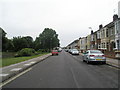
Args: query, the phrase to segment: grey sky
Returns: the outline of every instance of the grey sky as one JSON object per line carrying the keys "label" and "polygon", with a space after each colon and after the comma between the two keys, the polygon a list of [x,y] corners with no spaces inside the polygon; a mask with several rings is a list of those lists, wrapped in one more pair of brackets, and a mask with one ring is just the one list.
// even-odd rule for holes
{"label": "grey sky", "polygon": [[[90,34],[90,29],[89,31],[88,27],[92,27],[92,28],[95,32],[98,28],[100,24],[106,25],[107,24],[112,21],[112,18],[114,13],[117,14],[118,12],[118,1],[120,1],[120,0],[0,0],[0,27],[2,27],[7,33],[7,37],[10,38],[11,38],[15,36],[25,36],[27,35],[31,36],[35,39],[44,29],[45,28],[51,28],[55,30],[59,35],[61,46],[65,46],[67,45],[74,40],[80,38],[78,37],[88,36],[86,35]],[[115,13],[114,11],[115,8]]]}

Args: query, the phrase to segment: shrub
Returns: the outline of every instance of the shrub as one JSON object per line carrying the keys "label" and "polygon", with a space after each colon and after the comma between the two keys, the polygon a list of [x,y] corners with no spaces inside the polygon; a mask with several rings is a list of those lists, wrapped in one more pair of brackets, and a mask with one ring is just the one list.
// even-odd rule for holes
{"label": "shrub", "polygon": [[31,56],[36,54],[35,50],[31,48],[24,48],[18,52],[15,56],[15,57],[24,56]]}

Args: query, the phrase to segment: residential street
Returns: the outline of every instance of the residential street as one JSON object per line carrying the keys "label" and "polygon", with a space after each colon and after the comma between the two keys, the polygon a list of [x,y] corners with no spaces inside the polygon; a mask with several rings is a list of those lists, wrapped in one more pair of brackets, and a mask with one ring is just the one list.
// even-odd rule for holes
{"label": "residential street", "polygon": [[32,69],[28,72],[20,76],[8,84],[2,87],[5,88],[118,88],[118,72],[117,68],[112,67],[108,65],[94,64],[86,64],[86,63],[82,61],[82,56],[80,55],[72,55],[64,51],[63,51],[57,56],[51,56],[49,57],[45,60],[39,63],[32,67]]}

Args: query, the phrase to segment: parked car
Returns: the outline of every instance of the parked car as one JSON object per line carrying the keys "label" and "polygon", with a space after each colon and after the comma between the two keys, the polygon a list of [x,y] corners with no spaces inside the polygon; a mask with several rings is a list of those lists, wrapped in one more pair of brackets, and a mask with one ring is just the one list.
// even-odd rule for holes
{"label": "parked car", "polygon": [[58,55],[58,50],[52,50],[51,54],[52,52],[52,55]]}
{"label": "parked car", "polygon": [[101,51],[97,50],[88,50],[84,53],[83,60],[84,61],[88,62],[86,63],[93,62],[101,62],[105,64],[106,62],[106,57],[105,56]]}
{"label": "parked car", "polygon": [[72,49],[69,49],[68,52],[71,53],[72,51]]}
{"label": "parked car", "polygon": [[66,52],[68,52],[68,49],[65,49]]}
{"label": "parked car", "polygon": [[59,47],[58,52],[61,52],[62,50],[62,48],[60,48]]}
{"label": "parked car", "polygon": [[67,51],[67,49],[64,49],[64,51]]}
{"label": "parked car", "polygon": [[79,55],[79,51],[76,49],[72,49],[71,54],[74,55]]}

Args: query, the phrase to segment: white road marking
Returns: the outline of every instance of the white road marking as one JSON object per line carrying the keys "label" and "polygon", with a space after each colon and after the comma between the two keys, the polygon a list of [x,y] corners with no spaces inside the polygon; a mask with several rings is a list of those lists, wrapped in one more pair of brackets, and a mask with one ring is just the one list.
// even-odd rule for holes
{"label": "white road marking", "polygon": [[4,77],[10,75],[8,74],[0,74],[0,76]]}
{"label": "white road marking", "polygon": [[37,63],[35,61],[33,62],[29,62],[32,64]]}
{"label": "white road marking", "polygon": [[18,71],[22,69],[23,68],[15,68],[13,69],[9,71]]}
{"label": "white road marking", "polygon": [[17,75],[3,83],[0,83],[0,88],[14,80],[24,74],[31,70],[33,68],[30,68],[21,73]]}
{"label": "white road marking", "polygon": [[77,88],[79,88],[79,85],[75,76],[72,68],[70,68],[73,78],[76,84]]}
{"label": "white road marking", "polygon": [[32,64],[24,64],[24,66],[28,66]]}

